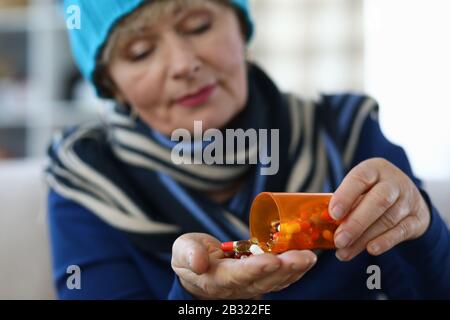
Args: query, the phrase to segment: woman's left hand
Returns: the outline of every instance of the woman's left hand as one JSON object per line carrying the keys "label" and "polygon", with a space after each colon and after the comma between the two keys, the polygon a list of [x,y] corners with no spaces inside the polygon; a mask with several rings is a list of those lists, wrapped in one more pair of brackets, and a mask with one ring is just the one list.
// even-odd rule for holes
{"label": "woman's left hand", "polygon": [[430,212],[424,199],[412,180],[398,168],[389,162],[381,158],[375,158],[364,161],[352,169],[345,178],[332,197],[329,207],[331,216],[336,219],[343,219],[335,234],[335,242],[337,249],[336,256],[342,261],[348,261],[366,249],[371,255],[379,255],[389,250],[398,244],[405,241],[415,239],[423,235],[428,228],[431,218]]}

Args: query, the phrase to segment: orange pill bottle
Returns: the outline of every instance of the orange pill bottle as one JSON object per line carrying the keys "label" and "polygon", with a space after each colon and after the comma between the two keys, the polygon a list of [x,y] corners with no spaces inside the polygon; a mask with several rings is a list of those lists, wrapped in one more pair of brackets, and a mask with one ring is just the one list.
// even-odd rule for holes
{"label": "orange pill bottle", "polygon": [[[262,192],[253,201],[250,213],[250,234],[253,241],[258,242],[260,247],[266,252],[279,253],[294,249],[298,250],[311,249],[331,249],[335,248],[334,241],[334,234],[340,222],[332,219],[328,212],[328,206],[333,194],[323,193],[280,193]],[[274,225],[277,225],[278,230],[274,230]]]}

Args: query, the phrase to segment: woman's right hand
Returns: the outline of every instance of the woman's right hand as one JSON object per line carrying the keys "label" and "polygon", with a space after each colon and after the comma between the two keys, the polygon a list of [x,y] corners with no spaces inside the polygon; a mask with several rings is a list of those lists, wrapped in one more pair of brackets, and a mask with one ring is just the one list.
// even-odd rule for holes
{"label": "woman's right hand", "polygon": [[181,236],[175,241],[172,250],[172,268],[178,276],[183,287],[198,299],[251,299],[270,292],[282,290],[298,280],[315,264],[317,257],[312,251],[306,250],[302,251],[292,250],[278,255],[266,254],[251,256],[245,259],[235,259],[225,258],[218,240],[208,234],[194,233],[189,233]]}

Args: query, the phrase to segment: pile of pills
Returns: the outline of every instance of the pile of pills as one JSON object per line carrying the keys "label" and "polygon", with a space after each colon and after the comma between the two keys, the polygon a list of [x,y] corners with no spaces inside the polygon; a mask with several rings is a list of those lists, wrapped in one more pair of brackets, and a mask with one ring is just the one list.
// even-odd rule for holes
{"label": "pile of pills", "polygon": [[256,240],[252,239],[253,240],[244,240],[228,242],[221,243],[221,248],[224,253],[226,257],[230,258],[241,259],[245,258],[251,255],[257,255],[265,253],[258,244]]}
{"label": "pile of pills", "polygon": [[327,205],[319,205],[308,209],[301,210],[295,218],[282,223],[278,220],[273,220],[270,225],[270,230],[269,241],[261,246],[266,248],[269,253],[276,244],[277,246],[277,251],[283,251],[284,248],[308,249],[319,248],[334,248],[334,233],[339,223],[329,215]]}

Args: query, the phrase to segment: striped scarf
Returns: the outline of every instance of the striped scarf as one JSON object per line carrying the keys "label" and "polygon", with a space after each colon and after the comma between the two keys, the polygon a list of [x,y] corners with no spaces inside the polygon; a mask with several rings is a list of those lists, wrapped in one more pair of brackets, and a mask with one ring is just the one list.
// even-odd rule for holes
{"label": "striped scarf", "polygon": [[[254,64],[249,64],[248,71],[249,98],[244,110],[226,128],[279,129],[279,170],[276,175],[260,175],[260,164],[228,165],[208,164],[174,165],[170,157],[174,142],[152,129],[139,119],[132,120],[126,108],[118,106],[109,114],[107,121],[83,125],[67,130],[61,135],[55,138],[48,152],[50,160],[46,173],[48,183],[52,189],[64,197],[85,207],[108,224],[126,233],[137,246],[153,255],[164,256],[170,255],[172,244],[179,235],[190,232],[204,232],[212,235],[221,241],[249,238],[248,222],[250,205],[255,196],[262,191],[281,192],[332,192],[342,180],[345,173],[350,167],[363,123],[370,114],[376,114],[377,106],[373,100],[364,96],[347,94],[321,97],[320,101],[306,101],[289,94],[281,93],[264,72]],[[205,196],[206,191],[227,189],[238,181],[243,181],[234,197],[225,203],[218,203]],[[257,151],[257,146],[249,145],[246,151],[247,157]]]}

